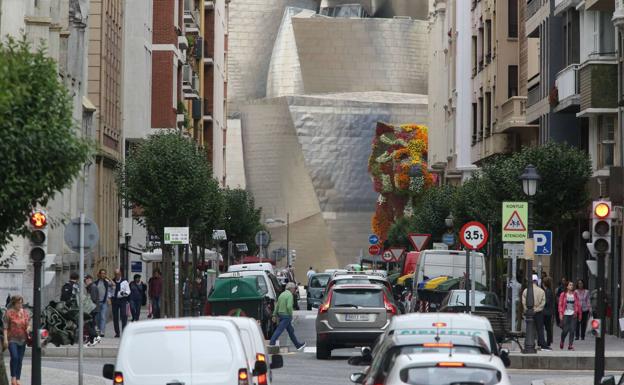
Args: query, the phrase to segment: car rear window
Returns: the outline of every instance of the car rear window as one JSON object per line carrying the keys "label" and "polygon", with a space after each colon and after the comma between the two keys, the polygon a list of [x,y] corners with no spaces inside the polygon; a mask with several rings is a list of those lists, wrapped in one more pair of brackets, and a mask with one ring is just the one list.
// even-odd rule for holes
{"label": "car rear window", "polygon": [[364,289],[354,288],[352,289],[344,289],[334,290],[332,297],[332,306],[337,307],[346,307],[350,306],[379,308],[384,306],[382,292],[378,289]]}
{"label": "car rear window", "polygon": [[452,348],[446,347],[435,347],[419,345],[411,345],[409,346],[405,346],[401,348],[401,354],[429,353],[437,353],[460,354],[489,354],[488,350],[477,346],[453,346]]}
{"label": "car rear window", "polygon": [[309,286],[313,288],[322,288],[327,286],[330,277],[328,276],[322,276],[318,277],[314,276],[311,280]]}
{"label": "car rear window", "polygon": [[334,282],[335,285],[346,284],[369,284],[370,280],[367,278],[345,278],[341,279],[336,279]]}
{"label": "car rear window", "polygon": [[498,383],[501,376],[500,372],[494,369],[490,369],[469,367],[452,368],[440,367],[420,367],[404,369],[400,372],[400,377],[402,382],[412,385],[444,385],[467,384],[473,384],[494,385]]}

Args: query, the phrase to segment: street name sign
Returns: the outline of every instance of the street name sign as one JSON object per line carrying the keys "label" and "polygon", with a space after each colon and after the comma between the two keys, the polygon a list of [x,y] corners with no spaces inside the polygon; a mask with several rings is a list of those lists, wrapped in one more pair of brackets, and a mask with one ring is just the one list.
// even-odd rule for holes
{"label": "street name sign", "polygon": [[413,247],[414,247],[415,251],[421,251],[427,243],[429,240],[431,236],[431,234],[422,234],[410,233],[409,235],[408,233],[408,238]]}
{"label": "street name sign", "polygon": [[379,237],[375,234],[371,234],[369,237],[369,242],[371,245],[378,244],[379,242]]}
{"label": "street name sign", "polygon": [[468,249],[473,250],[477,250],[482,248],[487,242],[488,237],[488,233],[486,227],[479,222],[472,221],[463,225],[460,231],[460,240],[463,245]]}
{"label": "street name sign", "polygon": [[528,210],[528,206],[527,202],[502,202],[502,238],[503,242],[524,242],[527,238]]}
{"label": "street name sign", "polygon": [[552,241],[553,235],[552,231],[542,230],[533,230],[533,238],[535,241],[535,251],[534,249],[536,255],[543,255],[548,256],[552,255]]}
{"label": "street name sign", "polygon": [[189,227],[164,227],[164,244],[189,244]]}

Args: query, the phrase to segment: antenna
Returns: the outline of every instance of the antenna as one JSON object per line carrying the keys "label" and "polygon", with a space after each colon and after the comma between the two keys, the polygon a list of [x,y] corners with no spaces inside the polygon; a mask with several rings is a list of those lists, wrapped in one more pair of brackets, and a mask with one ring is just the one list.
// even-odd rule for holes
{"label": "antenna", "polygon": [[[449,340],[450,344],[449,351],[449,357],[452,357],[453,355],[453,344],[452,337]],[[451,317],[450,324],[450,330],[452,332],[448,334],[451,336],[452,336],[453,327],[453,320]]]}

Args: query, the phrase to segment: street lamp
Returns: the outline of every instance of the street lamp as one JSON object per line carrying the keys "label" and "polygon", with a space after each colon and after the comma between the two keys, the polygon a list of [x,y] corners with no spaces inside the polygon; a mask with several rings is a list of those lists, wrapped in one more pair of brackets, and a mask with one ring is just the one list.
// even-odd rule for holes
{"label": "street lamp", "polygon": [[453,213],[449,213],[449,214],[445,219],[445,226],[450,229],[453,228],[454,222],[454,218],[452,214]]}
{"label": "street lamp", "polygon": [[265,220],[265,224],[269,225],[277,223],[282,224],[286,224],[286,239],[287,261],[287,266],[291,266],[289,243],[289,226],[290,220],[289,218],[290,216],[288,211],[287,213],[285,222],[283,219],[275,218],[269,218]]}
{"label": "street lamp", "polygon": [[[532,277],[533,263],[532,259],[527,259],[527,288],[525,317],[526,321],[526,334],[524,344],[524,353],[537,353],[535,346],[535,331],[533,281]],[[533,239],[533,224],[532,201],[537,191],[538,185],[541,178],[537,172],[537,168],[532,165],[528,165],[520,177],[525,195],[529,196],[528,225],[528,236]]]}

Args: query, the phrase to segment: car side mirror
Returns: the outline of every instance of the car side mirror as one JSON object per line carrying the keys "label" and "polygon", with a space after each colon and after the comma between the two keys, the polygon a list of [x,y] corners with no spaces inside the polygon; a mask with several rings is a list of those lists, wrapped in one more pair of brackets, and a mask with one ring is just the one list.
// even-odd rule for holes
{"label": "car side mirror", "polygon": [[256,361],[254,367],[253,372],[253,376],[257,376],[268,373],[268,367],[266,362],[264,361]]}
{"label": "car side mirror", "polygon": [[106,364],[103,366],[102,375],[103,377],[107,379],[113,380],[114,377],[115,367],[113,364]]}
{"label": "car side mirror", "polygon": [[511,365],[511,361],[509,355],[509,350],[507,349],[501,349],[500,352],[499,356],[505,367],[510,367]]}
{"label": "car side mirror", "polygon": [[362,384],[364,382],[365,374],[362,372],[351,373],[350,378],[351,382],[358,384]]}
{"label": "car side mirror", "polygon": [[606,376],[601,379],[600,384],[601,385],[614,385],[616,384],[614,375],[613,377],[611,374],[610,376]]}
{"label": "car side mirror", "polygon": [[271,357],[271,361],[270,368],[273,369],[278,369],[283,367],[283,359],[282,355],[276,354],[278,355],[274,355]]}

